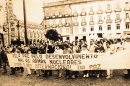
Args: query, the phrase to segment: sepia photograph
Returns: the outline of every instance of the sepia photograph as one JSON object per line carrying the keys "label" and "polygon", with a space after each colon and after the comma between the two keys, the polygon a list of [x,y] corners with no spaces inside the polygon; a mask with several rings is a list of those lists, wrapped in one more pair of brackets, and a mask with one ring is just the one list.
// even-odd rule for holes
{"label": "sepia photograph", "polygon": [[0,0],[0,86],[130,86],[130,0]]}

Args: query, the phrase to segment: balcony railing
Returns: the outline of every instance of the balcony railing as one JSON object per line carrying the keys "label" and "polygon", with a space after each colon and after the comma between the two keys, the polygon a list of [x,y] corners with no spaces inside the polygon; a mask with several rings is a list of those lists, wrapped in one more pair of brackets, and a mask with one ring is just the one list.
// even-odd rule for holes
{"label": "balcony railing", "polygon": [[74,17],[78,17],[78,13],[74,13],[73,15]]}
{"label": "balcony railing", "polygon": [[50,25],[46,25],[47,28],[50,28]]}
{"label": "balcony railing", "polygon": [[56,28],[57,26],[58,25],[54,24],[53,23],[52,28]]}
{"label": "balcony railing", "polygon": [[94,25],[94,21],[90,21],[89,23],[90,25]]}
{"label": "balcony railing", "polygon": [[92,11],[88,13],[90,14],[88,15],[94,15],[94,12]]}
{"label": "balcony railing", "polygon": [[65,14],[65,17],[69,17],[71,15],[69,14]]}
{"label": "balcony railing", "polygon": [[98,10],[97,13],[98,14],[103,14],[103,11],[102,10]]}
{"label": "balcony railing", "polygon": [[121,12],[122,9],[121,8],[117,8],[113,11],[117,12]]}
{"label": "balcony railing", "polygon": [[53,15],[52,18],[56,18],[56,15]]}
{"label": "balcony railing", "polygon": [[61,14],[57,16],[59,17],[60,18],[64,15]]}
{"label": "balcony railing", "polygon": [[70,23],[65,23],[65,27],[69,27],[70,25]]}
{"label": "balcony railing", "polygon": [[82,12],[81,15],[82,16],[86,16],[86,12]]}
{"label": "balcony railing", "polygon": [[123,20],[127,21],[130,21],[130,18],[126,18]]}
{"label": "balcony railing", "polygon": [[74,26],[78,26],[78,22],[76,22],[75,21]]}
{"label": "balcony railing", "polygon": [[63,24],[62,23],[57,26],[59,27],[63,27]]}
{"label": "balcony railing", "polygon": [[120,23],[121,21],[121,19],[115,19],[116,24],[117,23]]}
{"label": "balcony railing", "polygon": [[98,20],[98,24],[103,24],[103,20]]}
{"label": "balcony railing", "polygon": [[111,9],[107,9],[106,12],[107,13],[111,13],[113,11]]}
{"label": "balcony railing", "polygon": [[112,23],[112,20],[110,19],[105,21],[107,22],[105,23]]}
{"label": "balcony railing", "polygon": [[45,19],[49,19],[50,17],[49,16],[45,16]]}
{"label": "balcony railing", "polygon": [[87,23],[85,22],[81,22],[82,27],[83,26],[87,25]]}
{"label": "balcony railing", "polygon": [[125,6],[124,11],[130,11],[130,7],[126,7]]}

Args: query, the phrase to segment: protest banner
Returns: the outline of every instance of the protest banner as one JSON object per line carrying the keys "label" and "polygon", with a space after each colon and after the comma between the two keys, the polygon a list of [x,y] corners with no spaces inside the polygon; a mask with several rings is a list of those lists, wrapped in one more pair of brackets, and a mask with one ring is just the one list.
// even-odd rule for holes
{"label": "protest banner", "polygon": [[129,57],[130,49],[126,51],[123,50],[116,53],[112,55],[104,53],[97,53],[81,54],[82,53],[76,54],[25,54],[15,53],[7,54],[10,66],[11,67],[28,67],[32,69],[37,69],[54,70],[62,69],[75,70],[79,70],[77,71],[84,70],[98,70],[115,69],[130,69]]}

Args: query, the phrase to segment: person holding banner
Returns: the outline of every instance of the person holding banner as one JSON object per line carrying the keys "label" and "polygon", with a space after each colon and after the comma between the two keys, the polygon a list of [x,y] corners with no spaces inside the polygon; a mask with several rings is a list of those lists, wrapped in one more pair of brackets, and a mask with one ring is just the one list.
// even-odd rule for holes
{"label": "person holding banner", "polygon": [[[105,51],[105,50],[101,42],[102,41],[98,41],[97,43],[97,47],[95,49],[95,53],[104,53]],[[97,78],[99,78],[101,74],[102,77],[103,73],[103,70],[96,70],[97,76]]]}
{"label": "person holding banner", "polygon": [[[78,53],[79,53],[79,47],[76,43],[76,41],[73,41],[72,44],[72,52],[73,54]],[[78,71],[72,71],[72,77],[73,79],[77,78],[77,77],[79,73]]]}
{"label": "person holding banner", "polygon": [[3,70],[4,70],[3,74],[6,74],[7,73],[6,64],[7,66],[7,61],[8,61],[5,49],[4,47],[1,52],[1,57],[3,64]]}
{"label": "person holding banner", "polygon": [[[49,54],[53,54],[55,50],[55,43],[53,41],[50,45],[48,40],[46,47],[46,53]],[[44,77],[52,76],[52,70],[45,70],[45,72],[43,76]],[[48,76],[48,74],[49,74],[49,75]]]}
{"label": "person holding banner", "polygon": [[[89,53],[87,46],[87,45],[86,43],[83,47],[82,45],[82,51],[81,52],[82,54],[86,54]],[[89,70],[84,70],[83,73],[84,73],[83,77],[86,78],[84,77],[89,77]]]}
{"label": "person holding banner", "polygon": [[[72,52],[72,51],[67,44],[64,44],[63,47],[64,47],[63,54],[71,54]],[[66,74],[65,77],[67,78],[71,78],[71,71],[68,69],[65,70]]]}
{"label": "person holding banner", "polygon": [[[13,46],[11,53],[18,53],[20,51],[16,48],[16,44],[15,46]],[[15,75],[16,69],[16,67],[11,67],[11,74],[9,75]]]}
{"label": "person holding banner", "polygon": [[[60,45],[56,45],[56,48],[54,54],[63,54],[63,50],[62,50]],[[63,75],[63,71],[64,70],[60,69],[58,71],[58,77],[62,77]]]}
{"label": "person holding banner", "polygon": [[[110,40],[106,42],[106,47],[108,48],[105,49],[107,57],[108,56],[111,56],[109,55],[116,53],[114,51],[115,47],[113,45],[114,41],[112,40]],[[110,79],[113,75],[113,70],[109,69],[107,69],[107,75],[106,79]]]}
{"label": "person holding banner", "polygon": [[[96,47],[95,43],[93,39],[90,39],[90,46],[89,44],[88,49],[89,53],[94,53]],[[91,76],[95,75],[95,72],[97,71],[93,70],[89,70],[89,74],[84,76],[89,77],[91,74]]]}

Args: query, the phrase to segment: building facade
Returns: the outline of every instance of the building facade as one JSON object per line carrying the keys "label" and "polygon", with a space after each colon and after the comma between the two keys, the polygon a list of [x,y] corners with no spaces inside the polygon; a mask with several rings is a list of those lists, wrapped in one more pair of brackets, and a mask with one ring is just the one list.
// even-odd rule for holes
{"label": "building facade", "polygon": [[83,39],[85,40],[89,38],[93,38],[112,37],[118,37],[128,34],[126,35],[130,35],[130,1],[128,0],[87,0],[67,0],[63,1],[49,3],[45,3],[43,4],[44,28],[49,29],[56,29],[62,35],[63,39],[63,41],[68,40],[72,41],[78,39]]}
{"label": "building facade", "polygon": [[[31,44],[35,42],[43,42],[41,41],[45,40],[44,32],[45,32],[42,25],[41,25],[37,23],[31,22],[27,22],[27,35],[29,43],[30,44]],[[16,21],[11,29],[11,41],[16,41],[18,38],[18,34],[20,38],[20,41],[25,41],[25,34],[24,25],[24,21],[20,20],[19,23],[19,27],[17,27],[17,23]]]}
{"label": "building facade", "polygon": [[[14,13],[13,10],[13,1],[11,0],[4,0],[0,1],[0,43],[2,42],[4,46],[8,46],[8,45],[12,44],[12,41],[16,41],[18,38],[18,34],[19,32],[19,36],[21,41],[25,41],[24,32],[24,23],[21,19],[19,22],[19,27],[17,27],[18,18],[17,17]],[[28,22],[27,20],[27,35],[29,43],[31,43],[41,41],[45,39],[44,34],[45,31],[43,30],[43,26],[39,24],[32,22]]]}

